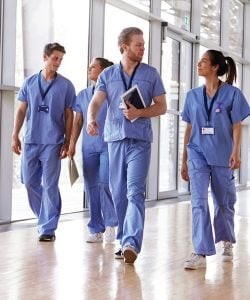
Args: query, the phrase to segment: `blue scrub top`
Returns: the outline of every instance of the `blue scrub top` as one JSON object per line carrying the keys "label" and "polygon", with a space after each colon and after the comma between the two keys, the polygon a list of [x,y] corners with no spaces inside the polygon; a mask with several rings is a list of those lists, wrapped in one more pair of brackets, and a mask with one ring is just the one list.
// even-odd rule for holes
{"label": "blue scrub top", "polygon": [[93,90],[94,86],[91,86],[79,92],[78,96],[77,94],[76,102],[74,106],[74,111],[81,113],[82,113],[83,119],[84,120],[82,134],[82,151],[86,152],[98,152],[107,151],[107,143],[104,142],[104,135],[103,135],[105,119],[106,119],[107,109],[107,103],[104,103],[98,113],[97,117],[97,121],[99,125],[98,131],[99,131],[97,136],[91,136],[87,133],[86,129],[87,121],[87,112],[90,101],[93,95]]}
{"label": "blue scrub top", "polygon": [[[211,165],[227,167],[229,166],[229,160],[233,147],[233,135],[232,137],[233,124],[240,122],[246,118],[250,113],[249,105],[241,91],[236,87],[226,83],[219,88],[218,95],[215,101],[211,112],[210,123],[207,125],[207,114],[204,103],[203,91],[204,85],[189,91],[186,96],[184,107],[182,114],[182,119],[192,125],[192,129],[189,143],[187,147],[202,153],[206,159],[208,164]],[[214,127],[214,135],[202,135],[201,133],[202,127],[207,127],[205,126]]]}
{"label": "blue scrub top", "polygon": [[[120,71],[120,64],[116,64],[104,70],[99,76],[96,87],[96,91],[102,91],[106,93],[108,104],[108,110],[104,130],[104,137],[105,141],[110,142],[121,140],[125,138],[132,138],[145,141],[152,142],[153,137],[152,134],[151,122],[150,118],[139,118],[135,121],[131,122],[124,117],[122,110],[119,106],[121,102],[120,96],[126,91],[122,79]],[[132,86],[137,84],[147,107],[151,105],[153,97],[165,94],[165,90],[160,76],[156,69],[144,63],[141,63],[137,69],[132,82]]]}
{"label": "blue scrub top", "polygon": [[[54,82],[45,97],[43,102],[39,87],[38,80],[39,73],[27,78],[24,82],[22,87],[19,92],[18,97],[19,101],[27,102],[28,106],[26,117],[26,127],[24,137],[24,143],[45,144],[60,144],[64,142],[65,126],[65,108],[72,108],[75,98],[75,89],[72,83],[62,75],[58,74]],[[51,82],[46,82],[43,76],[41,76],[41,85],[44,92]],[[39,105],[47,105],[49,110],[48,113],[38,110]]]}

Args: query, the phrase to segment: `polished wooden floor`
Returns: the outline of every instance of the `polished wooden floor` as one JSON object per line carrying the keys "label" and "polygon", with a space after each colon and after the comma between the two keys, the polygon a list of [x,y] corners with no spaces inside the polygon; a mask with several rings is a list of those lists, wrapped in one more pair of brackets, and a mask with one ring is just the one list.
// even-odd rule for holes
{"label": "polished wooden floor", "polygon": [[93,299],[109,300],[116,299],[121,300],[188,299],[239,300],[250,299],[250,190],[238,191],[238,201],[236,207],[235,227],[237,239],[237,243],[234,248],[234,261],[225,263],[221,261],[221,245],[217,245],[218,255],[207,258],[207,269],[192,271],[183,270],[183,262],[192,250],[190,235],[190,224],[191,218],[189,201],[181,201],[176,203],[169,201],[162,201],[156,205],[147,207],[143,248],[134,266],[126,265],[120,260],[115,260],[113,254],[116,248],[116,244],[89,244],[85,242],[87,234],[86,226],[88,219],[86,213],[75,214],[62,216],[57,232],[57,240],[53,243],[38,243],[34,220],[27,222],[21,222],[0,226],[0,300],[72,300]]}

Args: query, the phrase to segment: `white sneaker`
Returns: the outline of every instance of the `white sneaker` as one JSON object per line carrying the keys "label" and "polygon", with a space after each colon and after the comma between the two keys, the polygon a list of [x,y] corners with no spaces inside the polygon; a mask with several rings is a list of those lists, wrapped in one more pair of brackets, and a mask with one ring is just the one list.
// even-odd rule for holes
{"label": "white sneaker", "polygon": [[108,243],[113,243],[115,241],[116,237],[116,231],[115,227],[113,227],[107,226],[104,234],[105,242]]}
{"label": "white sneaker", "polygon": [[87,239],[86,242],[91,243],[99,243],[103,242],[103,233],[100,232],[100,233],[89,234]]}
{"label": "white sneaker", "polygon": [[205,268],[206,266],[206,257],[203,256],[198,254],[192,253],[189,259],[186,260],[184,264],[184,268],[186,269],[190,269],[195,270],[201,268]]}
{"label": "white sneaker", "polygon": [[223,243],[224,250],[222,254],[222,261],[226,262],[227,261],[232,261],[233,257],[233,253],[232,249],[233,247],[231,242],[225,241]]}

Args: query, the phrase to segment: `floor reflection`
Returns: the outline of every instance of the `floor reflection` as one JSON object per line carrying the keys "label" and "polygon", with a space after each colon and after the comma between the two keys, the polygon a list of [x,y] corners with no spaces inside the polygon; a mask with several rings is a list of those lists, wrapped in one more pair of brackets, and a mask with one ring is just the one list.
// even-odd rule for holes
{"label": "floor reflection", "polygon": [[233,248],[234,256],[233,262],[221,262],[222,248],[220,244],[216,245],[217,254],[207,258],[207,268],[202,270],[190,271],[183,269],[184,260],[192,253],[191,232],[191,209],[189,201],[168,204],[164,201],[155,206],[146,209],[145,233],[142,250],[133,266],[124,264],[122,260],[114,259],[114,253],[118,245],[114,244],[94,244],[86,243],[88,217],[84,214],[76,214],[62,217],[56,233],[56,241],[52,243],[39,243],[37,234],[36,223],[27,222],[15,223],[7,227],[1,225],[0,236],[0,270],[1,274],[0,287],[0,299],[9,300],[80,300],[84,299],[119,300],[169,300],[201,300],[206,299],[225,300],[248,300],[250,293],[250,210],[248,202],[250,190],[238,192],[238,200],[235,219],[236,243]]}

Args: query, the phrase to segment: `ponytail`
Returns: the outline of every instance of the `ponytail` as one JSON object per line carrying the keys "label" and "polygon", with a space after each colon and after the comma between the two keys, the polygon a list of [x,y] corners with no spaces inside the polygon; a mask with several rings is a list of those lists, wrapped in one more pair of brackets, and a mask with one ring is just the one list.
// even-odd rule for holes
{"label": "ponytail", "polygon": [[208,50],[207,52],[210,58],[212,66],[214,66],[218,65],[219,67],[217,71],[217,75],[220,76],[222,76],[226,74],[226,82],[231,85],[232,85],[234,81],[236,81],[237,76],[236,65],[233,59],[229,56],[224,56],[221,51],[213,50]]}
{"label": "ponytail", "polygon": [[229,56],[225,57],[225,60],[228,66],[228,69],[226,77],[226,81],[227,83],[232,85],[235,80],[236,82],[237,76],[237,74],[236,65],[233,59]]}
{"label": "ponytail", "polygon": [[102,69],[104,69],[108,67],[113,65],[113,62],[108,60],[108,59],[101,57],[95,57],[94,59],[99,62],[100,65]]}

